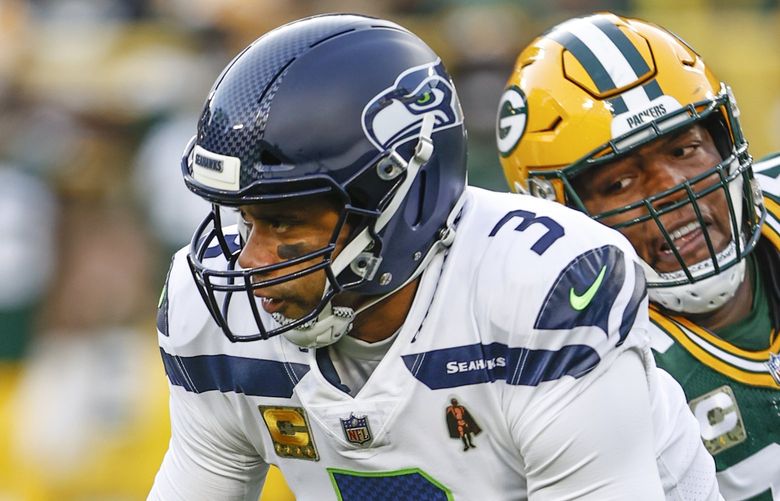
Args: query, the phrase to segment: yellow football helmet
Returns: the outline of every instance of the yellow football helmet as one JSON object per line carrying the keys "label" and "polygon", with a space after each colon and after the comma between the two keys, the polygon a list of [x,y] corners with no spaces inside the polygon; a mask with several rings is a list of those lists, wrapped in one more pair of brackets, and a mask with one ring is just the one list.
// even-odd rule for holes
{"label": "yellow football helmet", "polygon": [[[621,157],[664,135],[677,132],[698,122],[707,127],[723,160],[702,175],[644,199],[591,216],[618,229],[653,219],[680,263],[680,272],[662,273],[645,266],[652,299],[675,311],[700,312],[715,310],[731,297],[744,276],[744,258],[756,244],[765,212],[760,191],[752,176],[752,161],[738,120],[739,112],[731,90],[711,73],[699,55],[680,38],[653,24],[608,13],[600,13],[563,22],[533,41],[519,56],[499,104],[496,129],[498,151],[504,174],[512,190],[558,201],[588,213],[571,180],[587,180],[589,170]],[[691,204],[698,215],[697,200],[716,190],[723,190],[728,201],[732,235],[739,235],[725,251],[715,251],[707,235],[711,258],[702,263],[686,264],[675,248],[671,234],[659,218],[664,214]],[[713,290],[712,281],[728,282],[715,298],[699,289]],[[656,203],[662,198],[675,198],[673,205]],[[642,217],[627,216],[642,209]],[[703,283],[705,279],[720,275],[718,279]],[[690,285],[699,282],[697,291]]]}

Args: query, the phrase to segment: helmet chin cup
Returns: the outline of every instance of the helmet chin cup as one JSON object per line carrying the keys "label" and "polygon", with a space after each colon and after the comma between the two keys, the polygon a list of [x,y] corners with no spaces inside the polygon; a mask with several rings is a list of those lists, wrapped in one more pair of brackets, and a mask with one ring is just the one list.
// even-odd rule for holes
{"label": "helmet chin cup", "polygon": [[[666,288],[652,288],[648,289],[650,301],[659,304],[668,310],[679,313],[696,314],[703,314],[712,312],[722,307],[734,297],[745,276],[745,259],[730,268],[720,273],[694,283],[690,283]],[[646,271],[650,266],[644,265]]]}
{"label": "helmet chin cup", "polygon": [[355,314],[354,309],[343,307],[333,307],[329,301],[326,306],[315,319],[297,328],[281,333],[286,339],[303,348],[318,348],[327,346],[336,342],[350,331]]}

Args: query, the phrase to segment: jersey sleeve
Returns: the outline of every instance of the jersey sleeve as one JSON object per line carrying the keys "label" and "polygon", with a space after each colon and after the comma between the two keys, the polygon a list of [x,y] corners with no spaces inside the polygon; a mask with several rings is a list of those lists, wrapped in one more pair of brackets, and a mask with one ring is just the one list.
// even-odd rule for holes
{"label": "jersey sleeve", "polygon": [[186,371],[175,362],[180,355],[191,355],[193,340],[197,335],[199,323],[206,322],[208,313],[202,304],[192,282],[184,253],[180,252],[174,258],[160,299],[157,322],[159,342],[170,390],[171,440],[148,499],[169,501],[182,500],[207,500],[256,501],[259,497],[268,467],[245,436],[229,396],[217,391],[199,392],[188,380]]}
{"label": "jersey sleeve", "polygon": [[215,499],[235,501],[256,501],[259,497],[268,468],[257,455],[248,450],[241,437],[232,432],[221,423],[222,418],[229,422],[230,417],[216,410],[224,407],[218,402],[212,402],[217,395],[208,395],[203,399],[194,398],[178,387],[171,390],[171,420],[172,438],[147,500],[173,501],[180,500],[206,501]]}
{"label": "jersey sleeve", "polygon": [[[551,202],[533,207],[520,222],[512,221],[494,231],[495,241],[483,256],[475,291],[476,319],[482,332],[493,341],[507,346],[507,381],[510,385],[549,391],[555,383],[567,378],[577,380],[592,371],[606,368],[621,350],[648,345],[647,295],[644,274],[634,250],[622,235],[593,221],[585,215]],[[535,223],[525,224],[532,217]]]}
{"label": "jersey sleeve", "polygon": [[637,499],[663,499],[663,490],[654,451],[651,397],[645,362],[649,356],[647,297],[644,274],[632,247],[620,234],[564,207],[538,203],[527,211],[537,223],[511,223],[498,231],[504,234],[489,253],[478,288],[488,298],[477,315],[485,332],[501,337],[500,342],[508,346],[505,364],[507,385],[500,395],[508,426],[525,463],[530,499],[621,499],[630,496]]}
{"label": "jersey sleeve", "polygon": [[476,318],[484,337],[489,335],[494,344],[507,347],[501,366],[507,384],[499,388],[498,397],[511,437],[524,462],[530,500],[565,499],[663,499],[718,500],[713,460],[706,454],[681,391],[671,391],[659,379],[650,348],[647,292],[643,269],[633,248],[623,235],[565,207],[534,199],[525,201],[523,210],[514,210],[500,217],[490,234],[496,238],[483,257],[475,294]]}
{"label": "jersey sleeve", "polygon": [[770,197],[776,203],[780,201],[780,153],[764,158],[754,164],[753,169],[760,186],[765,196]]}
{"label": "jersey sleeve", "polygon": [[557,500],[572,499],[585,500],[624,499],[630,494],[632,500],[655,500],[665,498],[654,454],[650,403],[643,364],[637,352],[627,351],[622,353],[607,371],[569,402],[552,414],[541,410],[530,413],[536,416],[517,429],[525,463],[530,500]]}

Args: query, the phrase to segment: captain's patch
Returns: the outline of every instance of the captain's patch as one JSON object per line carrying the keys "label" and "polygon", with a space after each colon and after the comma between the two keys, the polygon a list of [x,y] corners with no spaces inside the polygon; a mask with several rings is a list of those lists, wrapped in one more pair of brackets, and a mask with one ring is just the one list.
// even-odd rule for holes
{"label": "captain's patch", "polygon": [[692,412],[699,422],[703,442],[710,454],[715,455],[743,442],[747,437],[746,431],[736,399],[732,389],[727,384],[692,400],[688,403]]}
{"label": "captain's patch", "polygon": [[299,407],[271,406],[257,406],[268,430],[274,445],[274,452],[280,457],[318,461],[319,458],[305,410]]}

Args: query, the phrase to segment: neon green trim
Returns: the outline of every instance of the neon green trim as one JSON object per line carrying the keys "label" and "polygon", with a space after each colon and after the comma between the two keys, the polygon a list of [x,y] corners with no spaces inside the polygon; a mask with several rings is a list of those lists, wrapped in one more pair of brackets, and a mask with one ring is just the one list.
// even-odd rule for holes
{"label": "neon green trim", "polygon": [[573,286],[570,290],[570,304],[575,310],[580,311],[586,308],[591,302],[603,280],[606,272],[606,265],[604,265],[595,280],[587,290],[583,294],[579,295],[575,292]]}
{"label": "neon green trim", "polygon": [[416,101],[417,104],[424,104],[428,103],[431,99],[431,93],[428,91],[424,93],[422,97],[418,98]]}
{"label": "neon green trim", "polygon": [[167,289],[167,282],[163,287],[159,297],[158,302],[157,308],[159,309],[161,306],[165,297]]}
{"label": "neon green trim", "polygon": [[380,478],[402,476],[415,474],[419,474],[447,495],[448,501],[453,501],[454,499],[451,491],[437,480],[419,468],[410,468],[398,470],[379,472],[368,472],[334,468],[327,468],[328,473],[335,492],[339,501],[343,501],[341,493],[335,480],[334,474],[342,474],[351,476]]}

